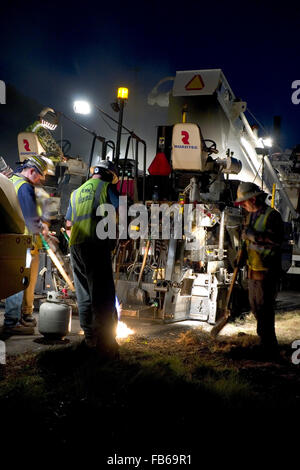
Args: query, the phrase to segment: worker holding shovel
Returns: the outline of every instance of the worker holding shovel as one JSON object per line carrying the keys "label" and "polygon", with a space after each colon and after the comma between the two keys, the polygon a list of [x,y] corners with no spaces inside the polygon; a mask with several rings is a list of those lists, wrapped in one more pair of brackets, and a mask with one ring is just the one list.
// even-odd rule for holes
{"label": "worker holding shovel", "polygon": [[[248,292],[250,307],[257,321],[257,332],[261,342],[262,352],[269,356],[276,356],[278,353],[278,345],[275,330],[275,314],[274,310],[275,302],[281,271],[281,245],[283,241],[284,231],[282,219],[278,211],[272,208],[265,203],[266,194],[254,183],[241,182],[237,191],[237,198],[235,204],[240,206],[247,211],[247,220],[242,234],[243,244],[243,249],[242,256],[239,257],[239,264],[242,264],[243,259],[247,263],[248,273]],[[217,325],[213,328],[215,335],[221,330]]]}

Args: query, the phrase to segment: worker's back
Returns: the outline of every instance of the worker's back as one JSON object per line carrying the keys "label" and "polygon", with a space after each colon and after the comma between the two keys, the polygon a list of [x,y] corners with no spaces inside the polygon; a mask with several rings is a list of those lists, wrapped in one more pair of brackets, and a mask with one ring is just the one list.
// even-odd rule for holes
{"label": "worker's back", "polygon": [[[105,182],[98,178],[91,178],[71,194],[70,205],[66,218],[72,221],[72,228],[70,240],[70,245],[80,244],[86,242],[96,240],[96,226],[97,222],[96,215],[96,211],[98,206],[107,202],[107,192],[109,183]],[[70,212],[70,206],[71,208],[71,215]]]}

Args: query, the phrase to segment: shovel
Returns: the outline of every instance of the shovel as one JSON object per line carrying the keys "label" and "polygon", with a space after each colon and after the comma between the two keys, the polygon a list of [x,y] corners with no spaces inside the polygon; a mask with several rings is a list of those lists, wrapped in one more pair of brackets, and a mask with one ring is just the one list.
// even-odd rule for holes
{"label": "shovel", "polygon": [[234,270],[230,285],[228,290],[226,299],[225,304],[224,313],[222,316],[216,323],[212,329],[210,333],[211,336],[215,338],[228,322],[230,318],[231,314],[231,313],[228,307],[230,302],[233,290],[237,277],[240,266],[239,267],[243,252],[242,248],[241,248],[238,253],[237,257],[236,266]]}
{"label": "shovel", "polygon": [[127,295],[127,302],[128,304],[139,305],[144,305],[146,301],[146,297],[145,292],[144,290],[140,288],[141,283],[144,270],[146,263],[149,250],[150,246],[150,240],[147,240],[145,251],[141,268],[139,275],[137,286],[135,287],[130,288]]}
{"label": "shovel", "polygon": [[42,243],[54,265],[55,265],[58,270],[68,285],[69,289],[73,292],[75,292],[75,288],[72,281],[69,277],[62,265],[60,261],[54,252],[46,241],[42,234],[40,234],[40,237],[42,241]]}

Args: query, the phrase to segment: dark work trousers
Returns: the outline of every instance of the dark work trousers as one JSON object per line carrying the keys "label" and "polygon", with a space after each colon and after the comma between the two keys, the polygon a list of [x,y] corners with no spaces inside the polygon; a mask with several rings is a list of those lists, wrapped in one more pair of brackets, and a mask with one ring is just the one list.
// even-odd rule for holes
{"label": "dark work trousers", "polygon": [[251,309],[257,321],[257,333],[261,340],[261,344],[268,349],[272,349],[277,347],[277,340],[275,332],[275,313],[274,309],[275,305],[275,301],[278,289],[278,280],[273,276],[269,276],[261,280],[248,279],[249,301]]}
{"label": "dark work trousers", "polygon": [[74,278],[80,321],[80,325],[84,332],[87,339],[95,339],[101,343],[107,344],[115,338],[117,321],[115,307],[115,289],[113,276],[109,243],[107,240],[96,240],[98,241],[74,245],[70,247],[71,260]]}

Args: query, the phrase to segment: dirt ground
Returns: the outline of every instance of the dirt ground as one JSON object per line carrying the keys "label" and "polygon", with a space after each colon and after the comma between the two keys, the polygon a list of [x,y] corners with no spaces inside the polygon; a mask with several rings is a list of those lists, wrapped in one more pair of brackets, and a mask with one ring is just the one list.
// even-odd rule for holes
{"label": "dirt ground", "polygon": [[[247,380],[255,393],[268,397],[274,392],[293,401],[300,402],[300,309],[286,312],[280,310],[276,315],[276,331],[280,349],[279,357],[266,357],[260,350],[258,338],[256,334],[256,322],[253,315],[249,314],[242,319],[227,324],[215,340],[210,335],[211,325],[201,322],[182,322],[166,325],[148,323],[124,318],[123,322],[134,332],[126,338],[117,340],[120,345],[121,359],[140,362],[151,358],[172,359],[176,357],[183,365],[185,376],[192,379],[199,368],[208,368],[212,373],[216,372],[223,374],[223,370],[236,371],[242,379]],[[30,345],[35,343],[30,336],[23,352],[19,353],[20,362],[16,360],[16,356],[8,357],[6,370],[8,374],[18,375],[18,371],[14,370],[15,366],[22,368],[22,355],[28,352],[35,354],[42,350],[53,346],[39,346],[38,350],[31,349]],[[76,343],[80,343],[82,337],[74,334],[72,338]],[[15,338],[15,342],[22,339]],[[299,345],[295,343],[299,339]]]}
{"label": "dirt ground", "polygon": [[101,468],[108,468],[107,458],[115,453],[123,455],[146,455],[141,469],[151,468],[147,463],[152,454],[192,454],[193,468],[203,467],[203,452],[224,464],[226,457],[231,466],[238,448],[243,450],[248,462],[255,465],[266,452],[266,435],[273,441],[272,454],[275,464],[280,451],[286,460],[293,452],[298,453],[297,428],[300,417],[300,364],[292,364],[293,342],[299,337],[300,309],[290,312],[276,314],[276,325],[280,348],[280,357],[269,359],[262,355],[255,330],[256,324],[252,315],[226,326],[221,335],[214,339],[209,334],[209,325],[198,322],[184,322],[161,326],[146,325],[124,320],[136,333],[120,340],[120,359],[103,362],[90,351],[84,350],[79,342],[8,357],[5,373],[0,381],[0,411],[2,421],[5,425],[5,435],[0,435],[2,444],[13,436],[17,425],[19,434],[33,436],[36,448],[42,449],[48,460],[50,448],[56,460],[66,454],[69,467],[71,458],[83,454],[86,460],[86,448]]}
{"label": "dirt ground", "polygon": [[[243,319],[227,324],[216,339],[211,338],[206,324],[193,324],[192,328],[186,331],[172,330],[162,336],[149,337],[148,335],[135,334],[119,341],[123,350],[134,355],[149,353],[172,357],[176,355],[181,358],[187,370],[193,370],[197,361],[209,365],[213,368],[227,368],[235,370],[249,381],[256,392],[267,397],[274,393],[278,393],[284,402],[284,397],[300,402],[300,309],[287,312],[277,312],[276,317],[276,331],[279,344],[279,354],[276,358],[265,356],[261,351],[256,333],[256,322],[253,315],[249,314]],[[299,339],[299,343],[294,344]]]}

